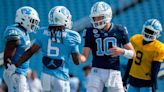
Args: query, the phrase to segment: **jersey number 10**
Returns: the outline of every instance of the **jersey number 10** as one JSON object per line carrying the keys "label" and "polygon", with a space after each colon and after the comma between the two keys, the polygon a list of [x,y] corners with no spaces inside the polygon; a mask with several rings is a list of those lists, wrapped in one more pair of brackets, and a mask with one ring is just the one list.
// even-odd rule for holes
{"label": "jersey number 10", "polygon": [[108,37],[104,39],[100,38],[97,38],[96,41],[97,45],[97,49],[96,53],[98,56],[109,55],[112,53],[109,51],[109,48],[113,47],[111,46],[116,46],[117,41],[116,38],[112,37]]}

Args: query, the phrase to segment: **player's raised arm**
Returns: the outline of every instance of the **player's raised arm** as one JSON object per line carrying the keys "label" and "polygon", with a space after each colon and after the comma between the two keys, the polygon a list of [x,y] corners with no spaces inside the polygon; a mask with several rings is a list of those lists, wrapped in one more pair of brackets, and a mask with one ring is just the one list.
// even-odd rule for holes
{"label": "player's raised arm", "polygon": [[38,44],[34,44],[28,49],[27,49],[17,62],[15,65],[17,68],[19,66],[26,61],[36,52],[40,49],[40,46],[36,45]]}

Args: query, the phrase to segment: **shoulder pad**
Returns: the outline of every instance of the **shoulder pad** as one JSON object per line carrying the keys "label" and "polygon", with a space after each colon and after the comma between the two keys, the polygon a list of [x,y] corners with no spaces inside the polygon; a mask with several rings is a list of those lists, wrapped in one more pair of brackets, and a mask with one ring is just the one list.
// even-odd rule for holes
{"label": "shoulder pad", "polygon": [[113,27],[124,34],[128,34],[128,31],[126,27],[122,25],[118,24],[115,24],[117,25],[113,25],[115,26]]}
{"label": "shoulder pad", "polygon": [[5,32],[4,33],[4,39],[8,41],[15,40],[21,39],[20,38],[20,30],[18,28],[14,27],[7,27]]}
{"label": "shoulder pad", "polygon": [[68,41],[72,44],[80,44],[81,42],[81,38],[79,34],[80,33],[75,32],[77,31],[69,30],[68,32],[68,36],[67,37],[69,38],[66,38],[70,40]]}

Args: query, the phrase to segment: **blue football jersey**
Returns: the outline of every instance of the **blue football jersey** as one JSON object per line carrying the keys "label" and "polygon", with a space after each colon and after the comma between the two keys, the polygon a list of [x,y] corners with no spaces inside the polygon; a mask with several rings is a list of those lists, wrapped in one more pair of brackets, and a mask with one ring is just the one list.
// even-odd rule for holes
{"label": "blue football jersey", "polygon": [[117,57],[111,57],[111,52],[108,50],[113,46],[122,47],[122,45],[124,45],[128,43],[129,43],[128,33],[125,27],[124,27],[120,25],[116,25],[112,24],[109,30],[110,31],[105,32],[105,31],[93,28],[88,28],[84,30],[85,45],[83,46],[91,48],[93,56],[92,65],[92,67],[94,67],[106,69],[110,69],[119,70],[120,67],[119,56]]}
{"label": "blue football jersey", "polygon": [[[26,32],[25,31],[25,30],[19,27],[18,24],[13,24],[15,25],[9,26],[7,27],[4,33],[4,42],[6,43],[8,40],[13,38],[14,35],[15,37],[19,38],[19,42],[20,42],[19,46],[17,47],[15,55],[13,56],[11,60],[14,65],[23,54],[27,48],[29,48],[31,43],[30,42],[29,34]],[[29,59],[28,61],[22,64],[21,66],[17,67],[16,72],[17,73],[21,74],[25,74],[25,76],[29,66]]]}
{"label": "blue football jersey", "polygon": [[[60,68],[54,69],[49,69],[43,65],[43,72],[44,72],[51,75],[56,76],[56,77],[64,80],[68,80],[69,79],[69,75],[68,65],[71,53],[78,52],[79,52],[79,44],[81,43],[81,39],[79,34],[77,32],[70,30],[66,29],[61,32],[56,32],[56,37],[52,37],[51,34],[51,32],[47,29],[49,28],[43,28],[39,30],[37,34],[36,39],[34,43],[35,44],[39,45],[41,49],[43,56],[44,56],[48,57],[52,59],[56,59],[64,61],[62,65],[62,66],[58,67]],[[61,36],[63,40],[61,42]]]}

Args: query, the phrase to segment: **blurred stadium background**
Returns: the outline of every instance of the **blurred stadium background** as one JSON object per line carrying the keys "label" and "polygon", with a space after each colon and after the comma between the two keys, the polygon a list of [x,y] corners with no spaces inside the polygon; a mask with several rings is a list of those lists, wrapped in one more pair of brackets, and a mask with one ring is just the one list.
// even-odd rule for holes
{"label": "blurred stadium background", "polygon": [[[47,26],[48,24],[48,13],[51,8],[57,5],[63,5],[67,7],[71,12],[73,19],[73,24],[74,22],[73,29],[75,30],[82,34],[82,30],[86,27],[87,27],[91,26],[88,15],[89,15],[91,7],[95,2],[100,1],[98,0],[0,0],[0,52],[0,78],[2,78],[3,72],[3,66],[2,68],[3,60],[2,61],[3,53],[2,55],[4,46],[3,41],[3,33],[7,25],[10,25],[14,23],[15,15],[16,10],[20,7],[23,6],[31,6],[37,10],[39,14],[41,21],[40,26]],[[127,27],[129,33],[129,37],[130,37],[135,34],[140,33],[141,33],[143,23],[148,19],[151,18],[157,18],[162,24],[164,28],[164,10],[163,6],[164,4],[164,0],[101,0],[108,3],[112,6],[113,12],[113,18],[112,22],[114,23],[121,24]],[[87,63],[77,66],[73,65],[73,64],[70,60],[70,72],[76,76],[82,81],[84,79],[84,75],[82,71],[82,68],[86,65],[91,64],[91,58],[90,58]],[[41,53],[39,52],[31,58],[31,61],[30,66],[33,70],[37,70],[38,75],[40,75],[42,63],[41,65]],[[159,87],[158,92],[164,92],[164,62],[161,67],[161,69],[159,73]],[[125,58],[121,57],[122,75],[126,66],[127,61]],[[160,41],[164,42],[164,30],[161,34]],[[31,34],[33,40],[34,36],[35,35]],[[83,44],[80,46],[82,51]]]}

